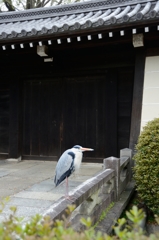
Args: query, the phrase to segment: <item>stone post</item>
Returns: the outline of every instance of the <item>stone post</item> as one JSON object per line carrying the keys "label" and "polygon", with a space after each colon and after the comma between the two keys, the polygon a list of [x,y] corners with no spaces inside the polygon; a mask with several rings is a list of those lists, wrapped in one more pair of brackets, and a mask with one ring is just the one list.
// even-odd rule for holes
{"label": "stone post", "polygon": [[103,160],[104,165],[104,169],[113,169],[115,172],[115,183],[116,195],[115,197],[117,201],[119,197],[120,181],[120,159],[112,156],[112,157],[107,158]]}
{"label": "stone post", "polygon": [[120,152],[120,158],[123,157],[129,157],[130,158],[129,162],[130,161],[128,169],[129,173],[129,182],[131,180],[132,176],[132,169],[133,165],[132,154],[132,150],[128,148],[124,148],[126,149],[121,149]]}

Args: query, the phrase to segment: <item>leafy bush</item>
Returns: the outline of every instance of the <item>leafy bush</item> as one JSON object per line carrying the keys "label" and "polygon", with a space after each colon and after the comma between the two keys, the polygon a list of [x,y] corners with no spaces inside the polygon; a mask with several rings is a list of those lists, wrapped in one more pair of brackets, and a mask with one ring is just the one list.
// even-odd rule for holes
{"label": "leafy bush", "polygon": [[137,191],[138,193],[141,198],[150,209],[155,213],[159,213],[159,158],[159,118],[157,118],[147,123],[140,135],[136,147],[137,152],[134,157],[135,161],[134,173],[134,177],[136,182]]}
{"label": "leafy bush", "polygon": [[[85,219],[81,219],[81,221],[85,226],[85,230],[81,232],[77,232],[73,230],[73,228],[69,226],[68,221],[65,217],[63,221],[57,220],[53,223],[49,217],[42,217],[38,215],[34,216],[25,226],[22,222],[22,219],[16,217],[16,207],[11,207],[12,214],[10,215],[8,219],[0,223],[0,240],[118,240],[130,240],[128,239],[134,240],[138,239],[139,240],[155,240],[159,239],[159,236],[152,234],[149,237],[144,235],[143,229],[140,226],[140,222],[144,217],[144,213],[140,208],[140,210],[134,205],[130,211],[126,213],[128,220],[132,222],[132,225],[126,226],[126,220],[123,218],[118,220],[117,224],[114,228],[114,236],[109,236],[100,232],[96,232],[91,222],[91,218]],[[72,210],[72,206],[68,206],[67,212],[69,215]]]}

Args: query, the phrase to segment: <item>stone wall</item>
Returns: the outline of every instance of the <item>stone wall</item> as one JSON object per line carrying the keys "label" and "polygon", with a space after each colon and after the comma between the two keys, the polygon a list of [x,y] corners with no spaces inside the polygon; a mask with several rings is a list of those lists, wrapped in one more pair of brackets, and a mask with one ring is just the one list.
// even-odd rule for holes
{"label": "stone wall", "polygon": [[149,121],[159,117],[159,56],[151,56],[153,57],[148,57],[146,58],[145,69],[144,83],[143,96],[142,107],[141,126],[141,131],[144,125]]}
{"label": "stone wall", "polygon": [[46,211],[44,215],[49,215],[52,220],[62,219],[64,215],[67,217],[67,211],[66,213],[67,206],[72,204],[76,206],[75,210],[69,218],[72,225],[76,230],[81,230],[82,226],[80,222],[81,217],[85,218],[90,217],[92,220],[92,224],[95,224],[99,219],[102,213],[112,202],[116,202],[119,200],[122,193],[126,188],[128,184],[131,180],[132,172],[132,150],[126,148],[120,151],[120,158],[110,157],[103,160],[103,170],[93,177],[87,180],[80,185],[69,193],[70,195],[70,199],[63,197],[58,200]]}

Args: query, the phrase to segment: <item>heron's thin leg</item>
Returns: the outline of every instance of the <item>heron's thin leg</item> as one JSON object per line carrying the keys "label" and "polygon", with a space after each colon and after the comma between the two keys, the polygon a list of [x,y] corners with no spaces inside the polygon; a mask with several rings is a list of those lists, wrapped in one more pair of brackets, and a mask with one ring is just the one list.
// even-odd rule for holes
{"label": "heron's thin leg", "polygon": [[69,196],[69,190],[68,181],[68,177],[66,177],[66,191],[65,198],[70,201],[73,201],[75,199],[73,197]]}
{"label": "heron's thin leg", "polygon": [[70,196],[68,194],[68,178],[66,176],[66,197]]}

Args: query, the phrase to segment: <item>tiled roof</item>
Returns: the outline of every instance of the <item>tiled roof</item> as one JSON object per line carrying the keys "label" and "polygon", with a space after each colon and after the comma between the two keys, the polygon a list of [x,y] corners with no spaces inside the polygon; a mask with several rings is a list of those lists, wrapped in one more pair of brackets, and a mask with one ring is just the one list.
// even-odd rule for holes
{"label": "tiled roof", "polygon": [[8,40],[29,38],[50,35],[58,34],[58,36],[62,33],[66,33],[66,35],[77,31],[90,30],[90,32],[95,29],[112,29],[116,26],[127,26],[132,25],[139,24],[144,21],[149,22],[157,21],[159,18],[159,1],[155,0],[110,0],[100,0],[96,1],[90,1],[86,2],[47,8],[42,8],[36,9],[17,12],[9,12],[0,14],[0,41]]}

